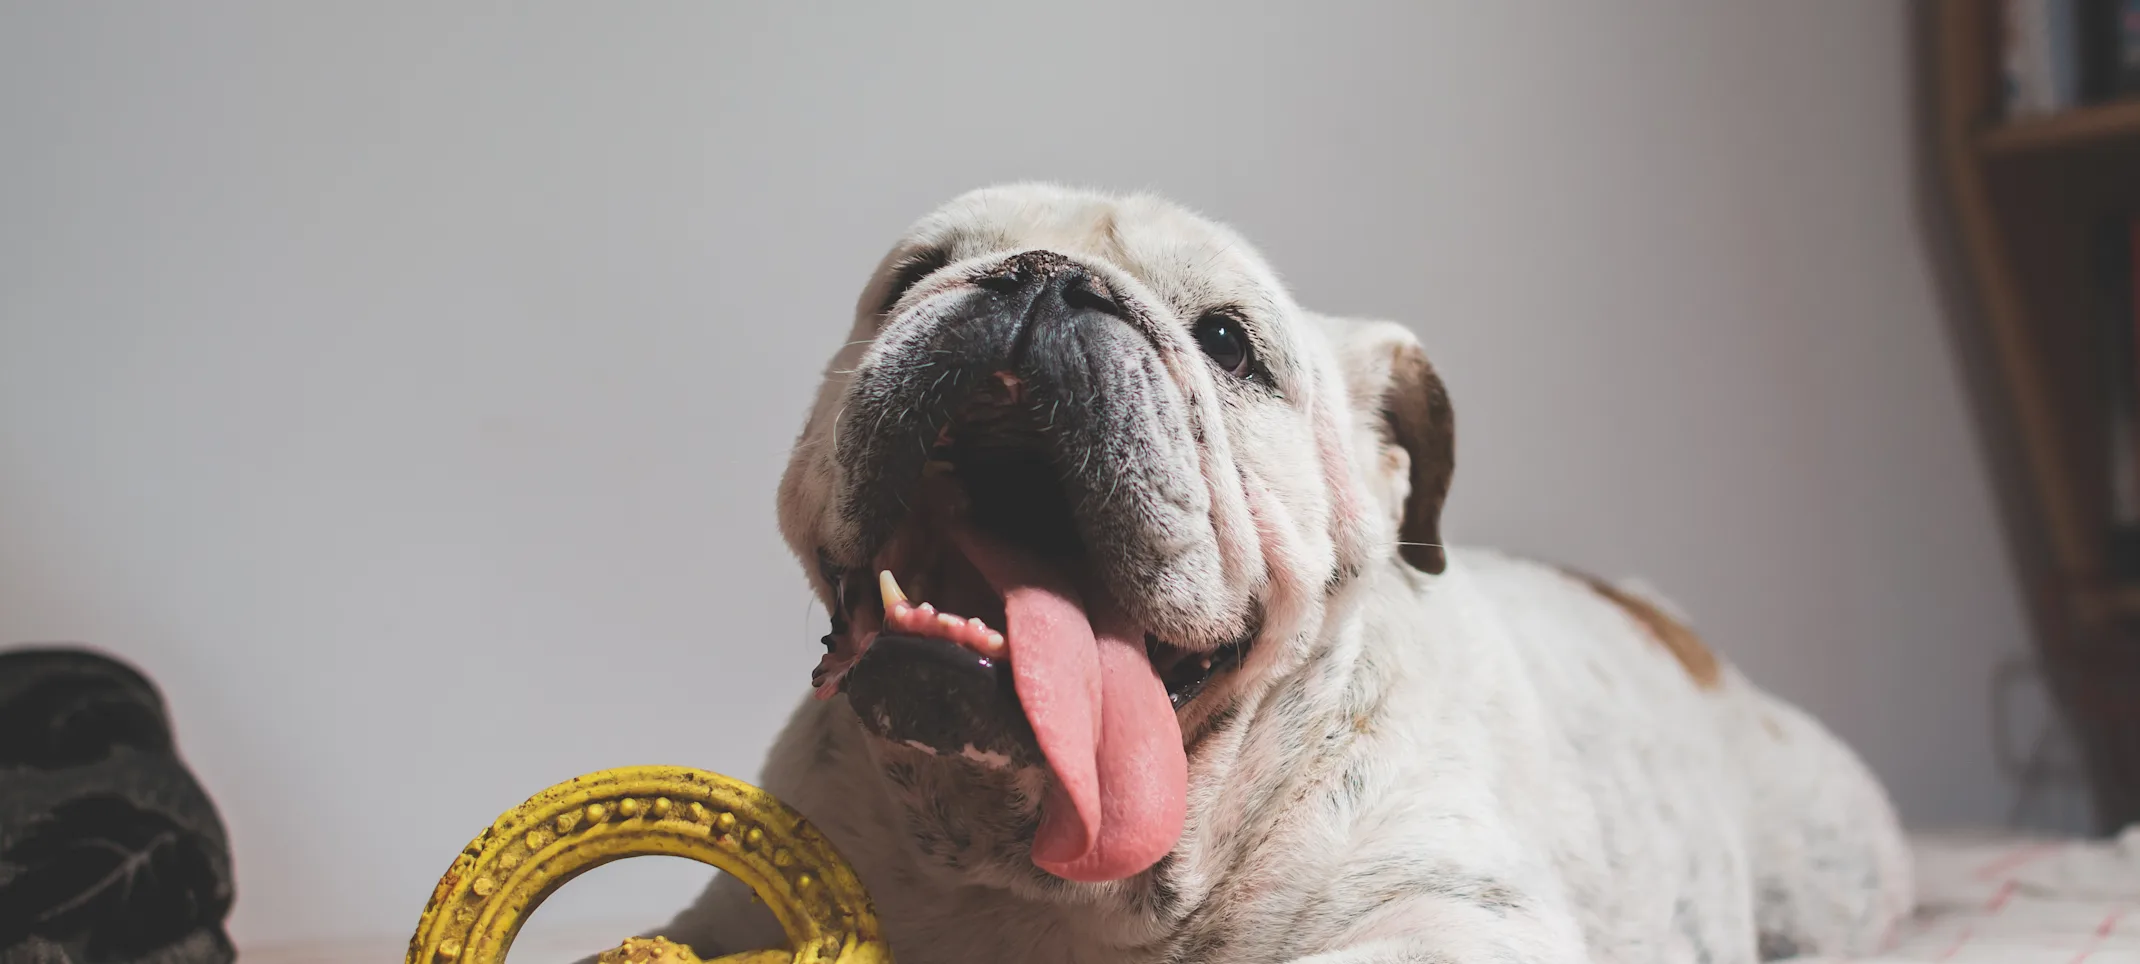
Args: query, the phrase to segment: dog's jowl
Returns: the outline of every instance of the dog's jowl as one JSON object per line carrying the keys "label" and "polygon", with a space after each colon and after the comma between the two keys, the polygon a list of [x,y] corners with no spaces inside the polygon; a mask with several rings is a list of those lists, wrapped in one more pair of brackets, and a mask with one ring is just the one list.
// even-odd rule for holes
{"label": "dog's jowl", "polygon": [[[1452,406],[1424,350],[1407,328],[1304,311],[1242,237],[1162,200],[1022,185],[969,193],[923,219],[883,259],[826,374],[779,488],[779,525],[832,619],[816,669],[796,640],[799,707],[771,753],[762,781],[826,832],[859,871],[901,962],[1749,962],[1768,954],[1870,951],[1911,904],[1906,853],[1885,793],[1854,755],[1814,720],[1756,688],[1705,646],[1670,603],[1618,585],[1489,551],[1443,548],[1438,522],[1455,466]],[[707,955],[779,944],[778,927],[743,887],[723,878],[664,931]]]}

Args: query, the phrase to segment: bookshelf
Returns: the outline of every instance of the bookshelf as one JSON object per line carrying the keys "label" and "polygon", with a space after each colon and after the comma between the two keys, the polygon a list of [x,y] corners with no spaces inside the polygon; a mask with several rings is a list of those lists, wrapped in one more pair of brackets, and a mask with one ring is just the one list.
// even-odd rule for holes
{"label": "bookshelf", "polygon": [[2140,101],[2082,107],[2045,118],[2002,123],[1980,131],[1977,140],[1978,149],[1988,157],[2001,158],[2040,154],[2055,154],[2067,150],[2140,146]]}
{"label": "bookshelf", "polygon": [[2023,543],[2027,596],[2039,630],[2037,655],[2048,691],[2061,708],[2090,771],[2099,824],[2140,818],[2140,576],[2112,565],[2114,396],[2105,343],[2097,238],[2106,220],[2140,215],[2140,100],[2115,100],[2013,121],[2002,118],[2002,0],[1933,0],[1930,28],[1934,152],[2013,443],[2001,462],[2018,463],[2022,493],[2015,521]]}

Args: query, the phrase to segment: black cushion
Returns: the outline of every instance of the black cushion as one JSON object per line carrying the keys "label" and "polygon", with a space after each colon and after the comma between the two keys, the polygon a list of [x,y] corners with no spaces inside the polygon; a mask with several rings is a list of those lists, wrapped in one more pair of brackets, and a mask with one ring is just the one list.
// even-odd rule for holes
{"label": "black cushion", "polygon": [[223,925],[234,895],[227,838],[211,801],[176,753],[163,701],[153,684],[138,671],[107,657],[74,647],[0,651],[0,964],[228,963],[236,957]]}

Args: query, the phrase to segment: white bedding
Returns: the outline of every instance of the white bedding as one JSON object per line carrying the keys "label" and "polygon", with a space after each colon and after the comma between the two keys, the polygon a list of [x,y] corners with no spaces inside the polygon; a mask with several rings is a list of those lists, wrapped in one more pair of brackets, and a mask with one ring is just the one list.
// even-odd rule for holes
{"label": "white bedding", "polygon": [[[2140,964],[2140,825],[2113,841],[2044,840],[2003,836],[1920,836],[1914,841],[1920,898],[1918,917],[1898,930],[1887,953],[1849,964],[1917,964],[1930,961],[1957,964]],[[240,959],[247,964],[382,964],[401,959],[403,939],[386,937],[374,942],[311,944],[248,948]],[[517,943],[511,959],[522,962],[568,961],[612,944],[635,929],[628,922],[599,925],[537,927]],[[1843,964],[1835,959],[1803,959],[1799,964]]]}
{"label": "white bedding", "polygon": [[2140,964],[2140,825],[2113,841],[2078,841],[1979,836],[1919,836],[1915,841],[1920,909],[1915,919],[1897,931],[1888,952],[1859,962],[1950,962],[1962,964]]}

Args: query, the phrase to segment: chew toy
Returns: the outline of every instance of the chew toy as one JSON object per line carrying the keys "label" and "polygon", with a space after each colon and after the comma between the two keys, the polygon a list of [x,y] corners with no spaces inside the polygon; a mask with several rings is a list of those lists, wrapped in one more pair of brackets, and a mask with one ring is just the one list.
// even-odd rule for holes
{"label": "chew toy", "polygon": [[600,957],[605,964],[892,964],[872,906],[858,879],[830,843],[794,811],[760,789],[717,774],[681,767],[636,767],[601,771],[554,785],[507,812],[466,846],[441,878],[409,944],[405,964],[501,964],[522,923],[543,900],[577,875],[611,861],[636,856],[678,856],[712,865],[744,882],[770,907],[787,934],[789,947],[743,952],[702,963],[688,948],[659,939],[629,939]]}

